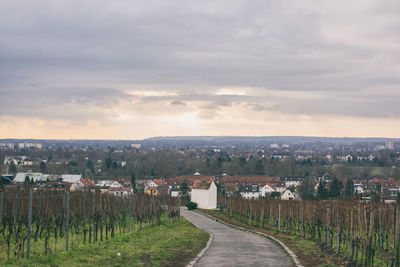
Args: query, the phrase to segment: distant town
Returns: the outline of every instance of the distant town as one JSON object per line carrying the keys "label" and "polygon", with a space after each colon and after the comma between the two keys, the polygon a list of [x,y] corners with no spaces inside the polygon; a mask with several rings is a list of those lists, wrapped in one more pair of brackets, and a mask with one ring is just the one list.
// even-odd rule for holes
{"label": "distant town", "polygon": [[175,197],[189,197],[191,188],[197,188],[214,180],[220,193],[230,197],[242,197],[248,199],[266,198],[281,199],[324,199],[342,197],[357,197],[361,199],[378,199],[384,201],[394,201],[400,191],[400,141],[395,139],[370,139],[287,137],[256,137],[182,137],[170,138],[166,137],[132,141],[92,140],[85,141],[39,140],[0,140],[1,178],[1,186],[14,187],[28,184],[38,187],[50,187],[72,191],[77,190],[95,190],[121,196],[141,192],[153,195],[169,195]]}

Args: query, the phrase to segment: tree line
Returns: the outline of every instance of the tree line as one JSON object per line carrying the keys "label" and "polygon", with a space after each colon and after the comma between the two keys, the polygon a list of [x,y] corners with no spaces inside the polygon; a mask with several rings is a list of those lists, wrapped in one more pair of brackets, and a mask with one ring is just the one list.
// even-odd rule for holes
{"label": "tree line", "polygon": [[[74,151],[74,152],[59,150],[61,151],[50,151],[30,152],[33,158],[38,157],[45,158],[47,162],[43,161],[36,165],[26,167],[16,166],[12,163],[8,166],[1,165],[3,172],[8,167],[10,173],[29,170],[46,173],[59,174],[69,173],[74,174],[80,174],[93,179],[102,179],[120,177],[128,177],[133,173],[140,179],[168,178],[183,175],[191,175],[196,172],[206,175],[220,175],[224,173],[231,175],[258,175],[288,177],[305,177],[311,174],[316,177],[320,177],[327,172],[341,180],[352,177],[366,178],[375,176],[373,164],[359,166],[348,163],[333,166],[320,159],[296,160],[292,155],[283,160],[275,158],[261,158],[258,154],[246,156],[236,156],[223,152],[216,152],[212,150],[202,151],[194,151],[182,153],[178,151],[158,151],[142,153],[136,152]],[[388,176],[400,178],[400,168],[380,167],[383,176]],[[3,164],[4,155],[0,160]]]}

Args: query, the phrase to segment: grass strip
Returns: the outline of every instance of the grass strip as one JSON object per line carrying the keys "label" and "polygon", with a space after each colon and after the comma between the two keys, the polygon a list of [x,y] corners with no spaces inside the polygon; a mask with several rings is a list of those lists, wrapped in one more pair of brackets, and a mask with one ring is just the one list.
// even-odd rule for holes
{"label": "grass strip", "polygon": [[55,255],[39,256],[34,256],[29,259],[14,259],[2,262],[1,266],[184,266],[199,253],[206,244],[209,237],[208,233],[198,228],[183,218],[172,224],[162,224],[157,227],[143,229],[142,231],[123,234],[102,242],[76,246],[68,252],[62,252]]}

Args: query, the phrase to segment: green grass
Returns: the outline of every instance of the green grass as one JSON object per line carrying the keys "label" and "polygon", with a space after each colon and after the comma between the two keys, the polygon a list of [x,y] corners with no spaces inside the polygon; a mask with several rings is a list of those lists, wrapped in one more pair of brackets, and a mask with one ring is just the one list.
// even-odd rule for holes
{"label": "green grass", "polygon": [[[55,237],[54,229],[51,229],[49,234],[47,254],[57,254],[65,251],[66,243],[66,239],[65,228],[62,238],[60,235],[59,229],[57,229],[57,240]],[[33,230],[31,241],[31,248],[30,250],[31,256],[38,256],[45,255],[45,241],[46,231],[43,231],[42,236],[35,241],[34,238],[36,227],[36,225]],[[69,248],[72,249],[84,243],[84,235],[81,224],[77,227],[70,226],[69,237]],[[24,244],[22,252],[19,246],[21,239],[19,237],[17,243],[14,234],[13,234],[10,240],[10,259],[23,258],[26,254],[26,241]],[[4,259],[8,258],[6,237],[8,233],[7,231],[0,239],[0,264],[3,258]],[[128,231],[128,220],[124,223],[119,223],[115,224],[115,236],[117,236]],[[106,228],[105,226],[101,229],[99,226],[98,233],[98,241],[101,242],[111,237],[111,229],[108,230],[108,234],[106,234]],[[93,242],[93,231],[90,224],[86,224],[87,233],[86,236],[86,244]],[[136,232],[140,228],[140,224],[137,220],[136,222],[131,222],[131,230]],[[142,223],[142,229],[151,228],[155,221],[151,222],[147,221]],[[88,239],[91,231],[91,240]],[[163,217],[160,221],[164,222]]]}
{"label": "green grass", "polygon": [[105,241],[94,244],[81,244],[66,252],[60,252],[55,255],[39,256],[32,256],[29,260],[25,259],[18,259],[4,260],[0,262],[0,266],[185,266],[207,243],[209,236],[206,232],[197,228],[183,218],[181,218],[173,224],[163,224],[159,227],[147,228],[141,231],[132,233],[126,233]]}
{"label": "green grass", "polygon": [[371,172],[371,175],[376,176],[380,176],[384,174],[384,169],[381,167],[374,167]]}

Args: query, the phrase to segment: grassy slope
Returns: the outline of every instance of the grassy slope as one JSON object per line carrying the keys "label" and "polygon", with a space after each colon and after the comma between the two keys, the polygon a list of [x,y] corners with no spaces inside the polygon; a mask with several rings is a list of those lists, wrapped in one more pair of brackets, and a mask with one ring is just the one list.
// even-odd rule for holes
{"label": "grassy slope", "polygon": [[[145,229],[139,232],[119,235],[112,239],[94,244],[81,245],[69,251],[47,256],[37,256],[31,257],[29,261],[25,259],[5,261],[0,265],[13,266],[99,266],[184,266],[197,255],[200,250],[206,245],[209,237],[208,233],[195,227],[189,222],[184,219],[181,219],[172,225],[162,225],[159,227]],[[116,255],[120,252],[120,256]]]}
{"label": "grassy slope", "polygon": [[273,236],[281,241],[294,252],[303,266],[322,266],[326,267],[331,266],[347,266],[349,262],[345,259],[342,258],[331,251],[328,251],[322,247],[315,241],[310,240],[301,238],[297,236],[290,236],[280,233],[278,233],[255,227],[239,222],[230,218],[218,211],[212,210],[202,210],[202,212],[206,213],[214,217],[226,222],[245,228],[254,230],[259,232],[263,232],[272,236]]}

